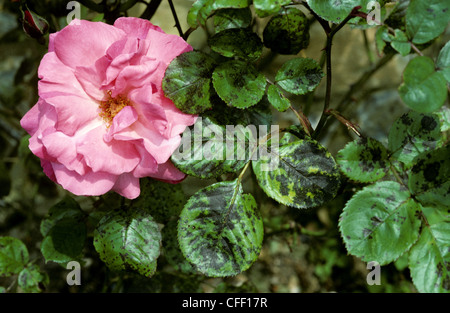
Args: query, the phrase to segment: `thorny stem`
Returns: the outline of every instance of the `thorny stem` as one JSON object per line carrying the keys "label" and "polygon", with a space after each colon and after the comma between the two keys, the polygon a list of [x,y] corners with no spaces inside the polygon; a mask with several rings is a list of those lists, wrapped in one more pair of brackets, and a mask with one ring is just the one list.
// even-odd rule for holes
{"label": "thorny stem", "polygon": [[302,111],[298,111],[293,108],[292,105],[289,108],[293,111],[302,125],[303,128],[308,135],[309,136],[311,136],[312,128],[310,123],[308,119],[303,113]]}
{"label": "thorny stem", "polygon": [[324,29],[327,35],[327,41],[325,50],[326,56],[326,65],[327,75],[326,88],[326,92],[323,111],[321,117],[317,126],[313,134],[313,138],[317,138],[318,135],[324,126],[328,117],[325,113],[328,109],[330,104],[331,98],[332,73],[331,59],[331,55],[332,41],[334,36],[350,19],[354,17],[353,10],[341,23],[334,27],[329,32],[325,27]]}
{"label": "thorny stem", "polygon": [[179,22],[177,14],[172,0],[168,0],[171,11],[175,21],[175,27],[176,27],[178,31],[180,36],[183,37],[184,37],[183,31],[181,27],[180,22]]}
{"label": "thorny stem", "polygon": [[359,137],[363,137],[357,125],[351,122],[343,116],[337,111],[332,109],[328,109],[325,113],[328,115],[332,115],[340,122],[346,126],[347,126],[347,128],[351,130]]}

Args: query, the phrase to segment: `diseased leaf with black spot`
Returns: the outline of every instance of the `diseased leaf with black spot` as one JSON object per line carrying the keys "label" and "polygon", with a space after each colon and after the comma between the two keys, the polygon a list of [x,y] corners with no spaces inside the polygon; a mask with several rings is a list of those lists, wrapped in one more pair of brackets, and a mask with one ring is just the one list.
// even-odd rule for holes
{"label": "diseased leaf with black spot", "polygon": [[264,96],[267,82],[265,76],[257,71],[255,67],[252,65],[240,60],[233,60],[220,64],[214,71],[212,76],[214,88],[221,99],[231,106],[242,109],[250,107],[259,103]]}
{"label": "diseased leaf with black spot", "polygon": [[423,207],[422,212],[425,217],[427,222],[423,228],[418,242],[411,248],[409,255],[409,267],[413,282],[419,292],[428,293],[450,293],[450,216],[447,210],[428,207]]}
{"label": "diseased leaf with black spot", "polygon": [[342,172],[348,177],[353,180],[363,182],[374,182],[384,177],[389,169],[388,152],[384,146],[378,141],[372,138],[361,138],[361,139],[350,142],[342,149],[337,154],[336,160]]}
{"label": "diseased leaf with black spot", "polygon": [[29,260],[29,254],[27,248],[23,242],[19,239],[8,236],[0,237],[0,276],[8,276],[20,273],[20,272],[25,266]]}
{"label": "diseased leaf with black spot", "polygon": [[416,215],[420,209],[420,205],[414,201],[406,188],[396,182],[390,181],[382,181],[366,187],[354,195],[347,203],[340,217],[339,224],[340,232],[349,253],[361,258],[365,262],[375,261],[382,265],[387,264],[395,260],[408,250],[418,239],[421,221]]}
{"label": "diseased leaf with black spot", "polygon": [[45,287],[49,284],[49,278],[47,274],[40,271],[40,268],[36,264],[32,264],[22,270],[19,274],[17,282],[22,291],[26,293],[39,293],[45,291]]}
{"label": "diseased leaf with black spot", "polygon": [[238,28],[246,28],[250,26],[252,21],[252,13],[249,7],[241,9],[222,9],[217,11],[214,15],[214,29],[216,33],[220,32],[227,29]]}
{"label": "diseased leaf with black spot", "polygon": [[135,208],[147,210],[152,217],[156,222],[164,224],[165,223],[175,216],[178,216],[187,200],[182,188],[181,184],[174,184],[163,182],[150,178],[140,178],[140,186],[141,192],[139,197],[131,202],[131,209]]}
{"label": "diseased leaf with black spot", "polygon": [[[217,11],[223,9],[240,9],[247,8],[250,4],[250,0],[207,0],[202,2],[202,6],[197,10],[196,17],[197,21],[201,26],[206,27],[206,23],[209,17],[210,17]],[[193,20],[193,17],[190,18]],[[191,15],[194,16],[194,14]]]}
{"label": "diseased leaf with black spot", "polygon": [[162,86],[165,96],[174,102],[175,106],[183,112],[189,114],[199,114],[213,107],[210,100],[211,95],[210,90],[211,80],[211,76],[215,66],[215,61],[205,53],[196,51],[191,51],[182,54],[173,59],[167,68],[162,82]]}
{"label": "diseased leaf with black spot", "polygon": [[309,31],[309,22],[305,14],[301,11],[295,8],[287,8],[271,18],[263,32],[263,37],[264,45],[269,48],[274,52],[282,54],[287,54],[294,55],[298,53],[303,49],[308,47],[310,38]]}
{"label": "diseased leaf with black spot", "polygon": [[283,112],[287,110],[291,105],[290,101],[289,101],[278,87],[274,85],[270,85],[267,92],[267,96],[269,101],[278,111]]}
{"label": "diseased leaf with black spot", "polygon": [[408,185],[411,192],[421,203],[446,207],[450,207],[450,144],[441,148],[419,155],[414,161],[415,164],[412,168],[409,176]]}
{"label": "diseased leaf with black spot", "polygon": [[249,29],[237,28],[233,28],[231,29],[227,29],[217,33],[208,39],[208,44],[212,50],[226,57],[232,58],[233,57],[237,57],[242,59],[255,60],[261,57],[263,45],[258,35]]}
{"label": "diseased leaf with black spot", "polygon": [[414,164],[413,161],[416,156],[423,152],[435,149],[436,148],[441,137],[440,126],[440,122],[438,116],[434,114],[424,114],[413,111],[410,111],[396,120],[390,130],[388,139],[388,145],[393,157],[405,164],[408,169]]}
{"label": "diseased leaf with black spot", "polygon": [[94,247],[99,254],[102,261],[113,271],[126,271],[131,270],[149,278],[155,273],[160,250],[161,235],[158,225],[146,211],[134,208],[133,210],[120,209],[108,212],[100,221],[94,232]]}
{"label": "diseased leaf with black spot", "polygon": [[223,277],[236,275],[248,269],[258,257],[261,250],[263,237],[263,222],[255,201],[251,194],[243,194],[242,187],[239,180],[230,181],[217,183],[202,189],[192,196],[181,213],[178,228],[178,238],[181,250],[187,259],[194,265],[197,270],[210,277]]}
{"label": "diseased leaf with black spot", "polygon": [[429,113],[438,110],[445,102],[447,98],[447,82],[443,73],[435,70],[435,65],[433,60],[426,56],[419,56],[412,59],[407,65],[403,73],[403,82],[398,89],[400,96],[404,103],[413,110],[424,113]]}
{"label": "diseased leaf with black spot", "polygon": [[282,8],[282,7],[291,3],[291,1],[289,0],[253,0],[253,5],[255,9],[255,13],[260,17],[265,17],[274,14],[278,13]]}
{"label": "diseased leaf with black spot", "polygon": [[204,118],[199,117],[194,125],[186,129],[182,136],[182,140],[178,150],[172,154],[171,160],[175,166],[183,172],[189,175],[201,178],[212,178],[217,177],[225,173],[233,173],[239,171],[248,161],[252,157],[256,142],[257,131],[255,126],[245,126],[237,124],[231,124],[227,126],[220,124],[213,118],[206,116]]}
{"label": "diseased leaf with black spot", "polygon": [[316,141],[309,139],[304,139],[280,145],[278,151],[271,150],[266,157],[261,157],[257,160],[252,162],[253,169],[257,179],[258,183],[268,196],[280,203],[289,206],[297,208],[308,208],[318,206],[334,198],[337,193],[340,183],[340,175],[339,170],[331,154],[322,146]]}
{"label": "diseased leaf with black spot", "polygon": [[284,63],[277,73],[275,79],[275,83],[290,93],[298,95],[302,95],[312,91],[318,86],[324,74],[319,64],[315,60],[308,58],[294,58]]}

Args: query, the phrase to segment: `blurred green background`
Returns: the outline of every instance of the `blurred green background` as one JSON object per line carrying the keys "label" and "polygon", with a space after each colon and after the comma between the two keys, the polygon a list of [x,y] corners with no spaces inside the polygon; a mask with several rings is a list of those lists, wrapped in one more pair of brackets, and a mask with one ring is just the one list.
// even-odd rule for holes
{"label": "blurred green background", "polygon": [[[416,292],[409,275],[405,259],[381,268],[381,286],[369,286],[365,280],[369,272],[365,263],[347,254],[337,229],[338,218],[345,203],[360,186],[347,185],[336,199],[322,207],[303,211],[286,207],[269,200],[261,190],[251,183],[251,177],[245,182],[259,203],[265,225],[265,239],[260,258],[249,270],[235,277],[223,279],[199,276],[191,277],[179,273],[162,260],[157,274],[152,279],[144,279],[131,274],[118,274],[109,272],[101,261],[90,243],[86,249],[81,286],[68,286],[65,279],[69,271],[60,265],[50,262],[46,263],[40,251],[42,236],[39,230],[40,223],[50,207],[68,194],[47,178],[42,171],[39,160],[28,150],[28,139],[19,124],[20,118],[37,102],[37,68],[48,47],[25,34],[21,26],[19,4],[8,0],[0,0],[0,236],[11,236],[23,240],[30,253],[30,259],[49,275],[50,282],[44,292],[157,292],[161,291],[170,292],[190,291],[199,292],[227,291],[272,292]],[[364,85],[353,92],[342,113],[359,125],[366,134],[385,143],[391,123],[407,110],[398,97],[397,88],[401,81],[401,74],[408,61],[408,57],[394,56],[392,60],[374,73]],[[372,30],[364,31],[346,26],[335,38],[333,50],[334,73],[332,106],[347,96],[348,89],[381,59],[376,53]],[[49,20],[52,32],[66,26],[67,1],[57,0],[29,1],[30,7]],[[321,141],[334,154],[353,138],[341,124],[333,123]],[[314,127],[321,111],[325,87],[323,81],[312,98],[296,97],[291,99],[295,105],[303,105],[309,100],[309,116]],[[150,20],[166,32],[178,34],[167,0],[163,0]],[[311,44],[299,54],[319,60],[326,38],[319,24],[311,24]],[[285,60],[295,56],[279,56],[265,50],[260,69],[268,75],[273,75]],[[206,49],[207,32],[200,28],[191,34],[188,41],[195,49]],[[174,4],[183,29],[187,30],[186,15],[193,1],[175,0]],[[274,120],[282,127],[295,123],[296,117],[289,112],[282,114],[274,112]],[[182,185],[187,195],[208,183],[189,177]],[[14,277],[0,278],[0,286],[15,291]],[[96,199],[71,196],[88,210]],[[99,18],[98,14],[83,7],[81,17],[90,20]],[[127,11],[130,16],[139,16],[146,6],[140,4]],[[253,26],[261,33],[267,19],[258,19]],[[436,57],[440,44],[425,50],[425,54]],[[440,40],[447,41],[450,36],[449,30]]]}

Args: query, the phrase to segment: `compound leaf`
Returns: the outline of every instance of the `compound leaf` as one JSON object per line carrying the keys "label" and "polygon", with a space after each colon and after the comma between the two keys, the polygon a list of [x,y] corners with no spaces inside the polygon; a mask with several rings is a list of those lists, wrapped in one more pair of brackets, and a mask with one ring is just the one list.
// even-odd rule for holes
{"label": "compound leaf", "polygon": [[234,276],[249,268],[259,255],[262,246],[263,234],[263,223],[254,198],[249,194],[243,194],[242,187],[238,179],[214,184],[202,189],[192,196],[181,213],[178,228],[178,238],[182,252],[185,256],[195,267],[199,271],[208,276],[219,277]]}

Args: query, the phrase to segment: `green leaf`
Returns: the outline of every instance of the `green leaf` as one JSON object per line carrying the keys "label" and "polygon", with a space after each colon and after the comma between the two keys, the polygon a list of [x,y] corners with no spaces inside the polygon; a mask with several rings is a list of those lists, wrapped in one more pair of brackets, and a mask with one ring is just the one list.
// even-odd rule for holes
{"label": "green leaf", "polygon": [[391,38],[389,38],[388,29],[388,27],[384,25],[380,27],[379,27],[376,32],[375,35],[375,41],[378,54],[382,54],[386,46],[386,42],[390,42],[391,40]]}
{"label": "green leaf", "polygon": [[445,215],[443,210],[438,210],[434,208],[423,207],[422,211],[427,220],[427,224],[422,230],[419,240],[411,249],[409,256],[409,266],[413,282],[419,292],[435,293],[442,292],[450,292],[450,273],[449,269],[450,263],[450,240],[449,236],[450,232],[450,217]]}
{"label": "green leaf", "polygon": [[5,236],[7,237],[0,237],[0,276],[8,276],[20,273],[21,270],[25,267],[29,260],[29,256],[27,248],[23,242],[17,238],[11,237]]}
{"label": "green leaf", "polygon": [[165,96],[174,102],[175,106],[183,112],[189,114],[199,114],[213,107],[210,101],[210,92],[211,76],[215,66],[215,61],[205,53],[194,51],[181,54],[171,61],[167,68],[162,82],[162,86]]}
{"label": "green leaf", "polygon": [[260,17],[265,17],[279,12],[283,6],[290,4],[291,0],[253,0],[253,4],[255,9],[255,13]]}
{"label": "green leaf", "polygon": [[284,63],[277,73],[275,79],[275,83],[277,84],[285,90],[293,94],[302,95],[312,91],[318,86],[324,74],[319,64],[315,60],[308,58],[294,58]]}
{"label": "green leaf", "polygon": [[51,261],[59,263],[65,263],[74,260],[79,259],[82,253],[86,241],[87,233],[86,225],[79,220],[74,218],[64,218],[57,221],[52,227],[49,232],[44,238],[41,244],[41,251],[46,261]]}
{"label": "green leaf", "polygon": [[189,175],[201,178],[212,178],[217,177],[225,173],[233,173],[239,171],[248,161],[252,157],[256,142],[256,127],[252,126],[247,127],[242,125],[226,126],[218,123],[215,119],[206,116],[203,118],[198,118],[195,124],[184,132],[182,136],[182,142],[178,150],[172,155],[171,159],[174,165],[183,172]]}
{"label": "green leaf", "polygon": [[280,145],[277,151],[271,150],[267,158],[261,158],[251,163],[259,185],[268,196],[280,203],[297,208],[308,208],[318,206],[332,199],[337,193],[340,182],[340,175],[339,170],[331,154],[322,146],[316,141],[309,139],[304,139]]}
{"label": "green leaf", "polygon": [[403,56],[407,56],[410,53],[411,49],[411,45],[408,40],[404,32],[399,29],[395,29],[395,36],[390,35],[392,40],[391,42],[391,46],[398,52]]}
{"label": "green leaf", "polygon": [[191,263],[189,263],[183,254],[180,248],[178,241],[178,231],[177,227],[178,223],[178,220],[172,220],[163,227],[162,232],[162,240],[163,254],[168,263],[172,265],[176,271],[180,271],[184,273],[191,274],[197,273],[197,272]]}
{"label": "green leaf", "polygon": [[395,261],[417,241],[420,227],[420,220],[415,216],[421,207],[410,196],[409,192],[399,183],[391,181],[382,181],[366,187],[354,195],[347,203],[340,218],[339,227],[344,242],[349,253],[361,258],[365,262],[375,261],[382,265]]}
{"label": "green leaf", "polygon": [[278,87],[274,85],[270,85],[267,92],[268,99],[269,101],[278,111],[283,112],[287,110],[291,105],[290,101],[286,98],[282,92]]}
{"label": "green leaf", "polygon": [[160,250],[161,234],[158,226],[150,215],[144,210],[133,209],[131,210],[121,209],[112,211],[105,215],[100,221],[94,233],[94,247],[99,254],[101,259],[111,270],[118,271],[131,270],[137,272],[143,276],[150,277],[155,273]]}
{"label": "green leaf", "polygon": [[296,54],[309,45],[310,36],[309,33],[309,22],[305,14],[301,11],[295,8],[288,8],[281,13],[272,17],[266,26],[263,32],[263,37],[264,45],[269,48],[274,52],[282,54]]}
{"label": "green leaf", "polygon": [[22,291],[26,293],[39,293],[44,291],[46,286],[49,282],[49,278],[47,274],[41,272],[38,266],[33,264],[28,267],[23,269],[19,274],[18,279],[18,284]]}
{"label": "green leaf", "polygon": [[438,37],[445,29],[447,27],[450,20],[450,1],[432,0],[411,0],[408,7],[406,15],[406,31],[408,36],[414,44],[424,44]]}
{"label": "green leaf", "polygon": [[222,9],[217,11],[214,16],[214,28],[216,33],[220,32],[227,29],[240,28],[246,28],[250,26],[252,21],[252,14],[250,8],[245,8],[241,9]]}
{"label": "green leaf", "polygon": [[229,9],[231,8],[236,9],[240,9],[247,8],[250,4],[250,0],[207,0],[198,11],[197,16],[197,20],[200,25],[204,27],[206,26],[206,22],[208,18],[214,14],[217,10],[224,9]]}
{"label": "green leaf", "polygon": [[408,186],[412,194],[423,204],[427,204],[445,207],[450,207],[450,145],[448,145],[420,155],[414,160],[415,164],[412,168],[409,177]]}
{"label": "green leaf", "polygon": [[215,69],[212,76],[214,88],[221,99],[231,106],[242,109],[250,107],[260,102],[265,93],[266,84],[267,84],[265,76],[257,71],[255,67],[248,63],[240,60],[233,60],[221,64]]}
{"label": "green leaf", "polygon": [[349,142],[343,149],[338,152],[336,160],[342,171],[346,176],[353,180],[361,182],[374,182],[384,177],[389,169],[388,157],[388,153],[385,147],[378,141],[372,138],[362,138],[356,141]]}
{"label": "green leaf", "polygon": [[399,93],[404,103],[410,107],[410,108],[419,112],[426,113],[438,110],[444,103],[447,97],[447,88],[446,81],[442,73],[435,71],[435,66],[433,61],[431,58],[424,56],[420,56],[411,60],[406,67],[403,74],[403,83],[399,88]]}
{"label": "green leaf", "polygon": [[434,114],[425,114],[412,111],[406,113],[395,121],[390,130],[388,138],[388,145],[393,157],[402,162],[409,168],[414,164],[413,161],[416,156],[423,152],[430,150],[435,149],[441,136],[440,129],[440,122],[438,116]]}
{"label": "green leaf", "polygon": [[445,44],[445,45],[441,50],[438,56],[437,63],[436,61],[437,70],[443,74],[449,84],[450,80],[450,41]]}
{"label": "green leaf", "polygon": [[351,13],[352,9],[358,6],[361,6],[361,11],[367,13],[367,6],[370,0],[338,0],[340,1],[332,0],[306,0],[311,9],[318,15],[324,19],[331,22],[336,23],[340,23]]}
{"label": "green leaf", "polygon": [[46,237],[50,231],[52,227],[56,225],[60,221],[64,219],[74,219],[81,222],[85,218],[85,213],[81,209],[78,203],[72,198],[67,196],[56,204],[50,208],[45,218],[41,222],[40,227],[40,231],[43,237]]}
{"label": "green leaf", "polygon": [[257,258],[261,250],[263,237],[263,222],[253,197],[249,194],[243,194],[242,187],[239,180],[216,183],[199,191],[191,197],[181,213],[178,228],[178,238],[182,252],[185,256],[199,271],[208,276],[219,277],[234,276],[248,269]]}
{"label": "green leaf", "polygon": [[261,57],[263,45],[258,35],[253,32],[250,29],[236,28],[227,29],[214,35],[208,39],[208,43],[212,50],[226,57],[236,57],[246,59],[255,60]]}
{"label": "green leaf", "polygon": [[199,26],[198,21],[198,15],[201,8],[202,10],[203,6],[210,0],[196,0],[191,7],[187,15],[187,20],[188,24],[191,28],[195,29]]}
{"label": "green leaf", "polygon": [[173,184],[160,181],[150,178],[140,178],[140,186],[141,192],[140,196],[132,201],[130,210],[133,210],[134,208],[147,210],[155,221],[163,224],[167,222],[173,217],[179,215],[187,199],[183,191],[181,184]]}

